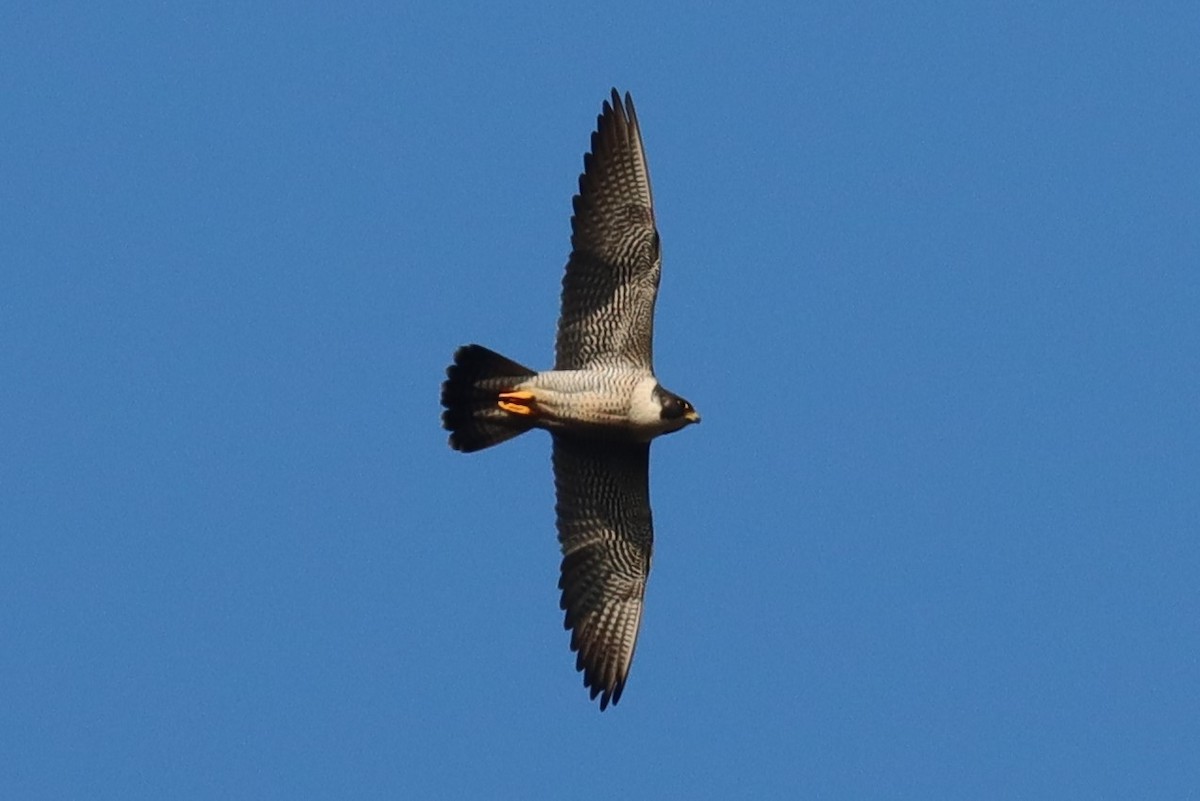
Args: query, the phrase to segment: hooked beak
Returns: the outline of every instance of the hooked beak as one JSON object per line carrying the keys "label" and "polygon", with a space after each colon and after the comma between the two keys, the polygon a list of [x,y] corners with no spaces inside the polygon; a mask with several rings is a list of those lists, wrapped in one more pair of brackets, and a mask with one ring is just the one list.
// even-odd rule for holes
{"label": "hooked beak", "polygon": [[699,423],[701,419],[700,415],[694,410],[686,413],[684,417],[689,423]]}

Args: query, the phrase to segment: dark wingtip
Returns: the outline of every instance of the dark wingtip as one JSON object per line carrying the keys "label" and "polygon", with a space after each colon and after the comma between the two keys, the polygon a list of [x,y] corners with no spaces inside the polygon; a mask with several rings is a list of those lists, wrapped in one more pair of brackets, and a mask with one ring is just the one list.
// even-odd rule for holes
{"label": "dark wingtip", "polygon": [[[620,699],[627,678],[617,678],[613,684],[609,685],[602,680],[599,670],[589,665],[585,650],[574,628],[574,621],[568,609],[564,617],[564,629],[571,631],[570,648],[575,655],[575,669],[582,674],[583,684],[588,691],[590,700],[594,701],[599,697],[600,710],[604,711],[610,705],[615,705]],[[559,605],[566,610],[565,595]]]}
{"label": "dark wingtip", "polygon": [[610,109],[614,111],[622,112],[626,117],[631,118],[635,117],[633,99],[630,91],[625,91],[623,103],[619,90],[615,86],[610,88],[610,99],[604,102],[604,108],[606,112]]}
{"label": "dark wingtip", "polygon": [[590,698],[594,701],[599,695],[599,709],[603,712],[610,706],[616,706],[620,699],[624,685],[624,681],[619,681],[613,686],[606,687],[596,683],[589,685],[585,676],[585,686],[590,686]]}

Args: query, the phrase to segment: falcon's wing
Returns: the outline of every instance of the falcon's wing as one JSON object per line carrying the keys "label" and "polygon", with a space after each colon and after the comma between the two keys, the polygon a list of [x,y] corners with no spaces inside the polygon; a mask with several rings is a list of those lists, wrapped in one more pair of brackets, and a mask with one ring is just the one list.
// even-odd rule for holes
{"label": "falcon's wing", "polygon": [[602,442],[555,434],[553,440],[553,460],[557,498],[557,524],[563,555],[560,580],[561,606],[565,611],[565,628],[572,630],[571,649],[578,653],[576,668],[584,672],[584,681],[594,700],[599,694],[601,710],[619,700],[631,665],[641,619],[646,582],[651,562],[652,526],[648,487],[649,443]]}
{"label": "falcon's wing", "polygon": [[610,101],[604,103],[579,182],[579,194],[573,198],[572,249],[564,277],[556,346],[556,370],[583,369],[596,365],[619,364],[652,370],[653,315],[661,267],[659,238],[655,225],[649,176],[638,122],[631,96],[627,92],[623,106],[615,88]]}

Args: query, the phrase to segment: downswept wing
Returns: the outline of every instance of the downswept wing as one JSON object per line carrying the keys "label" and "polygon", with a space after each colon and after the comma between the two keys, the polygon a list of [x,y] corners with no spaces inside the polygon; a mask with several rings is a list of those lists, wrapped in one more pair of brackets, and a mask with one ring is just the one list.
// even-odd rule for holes
{"label": "downswept wing", "polygon": [[640,130],[631,96],[627,92],[623,106],[615,88],[610,101],[604,102],[579,181],[579,193],[573,198],[572,251],[564,275],[556,348],[556,370],[568,370],[615,364],[652,370],[653,316],[661,269],[660,241],[655,224],[649,176]]}
{"label": "downswept wing", "polygon": [[641,621],[645,589],[651,561],[652,523],[648,489],[649,444],[578,439],[560,433],[553,436],[553,460],[557,498],[557,525],[563,556],[559,586],[562,592],[560,605],[565,612],[564,627],[572,631],[571,649],[577,653],[576,669],[584,672],[584,682],[594,700],[599,694],[601,710],[620,699],[631,666]]}

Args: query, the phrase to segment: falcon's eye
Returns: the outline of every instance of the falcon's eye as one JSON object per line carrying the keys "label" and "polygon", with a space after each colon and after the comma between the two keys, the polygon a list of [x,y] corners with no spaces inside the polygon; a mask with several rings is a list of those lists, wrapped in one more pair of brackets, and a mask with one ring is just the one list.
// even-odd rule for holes
{"label": "falcon's eye", "polygon": [[687,403],[676,397],[667,397],[663,402],[661,415],[662,419],[671,420],[681,417],[687,412]]}

